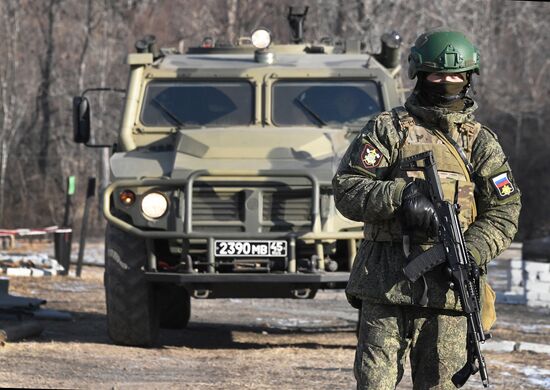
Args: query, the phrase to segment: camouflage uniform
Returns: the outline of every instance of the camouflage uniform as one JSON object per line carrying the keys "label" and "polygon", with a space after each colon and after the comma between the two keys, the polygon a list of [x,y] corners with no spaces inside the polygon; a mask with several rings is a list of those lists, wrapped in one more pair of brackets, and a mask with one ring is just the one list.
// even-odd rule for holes
{"label": "camouflage uniform", "polygon": [[[488,262],[508,247],[517,230],[520,208],[520,194],[504,154],[494,133],[474,120],[473,112],[478,106],[470,99],[466,98],[466,108],[459,113],[442,108],[421,106],[414,92],[405,104],[405,109],[381,113],[367,124],[348,149],[333,180],[337,208],[347,218],[365,222],[365,236],[355,260],[346,292],[349,301],[363,300],[362,315],[355,365],[358,388],[394,389],[403,373],[402,363],[409,350],[415,388],[455,388],[449,378],[466,362],[465,344],[455,342],[466,339],[466,324],[456,294],[448,286],[448,278],[443,275],[443,264],[425,274],[428,290],[428,307],[420,307],[419,301],[424,289],[423,283],[407,281],[402,271],[406,263],[402,242],[403,232],[396,216],[404,186],[413,180],[421,186],[423,181],[420,177],[400,171],[399,163],[402,158],[428,150],[433,151],[439,171],[446,200],[459,203],[462,207],[459,216],[469,250],[484,274]],[[461,161],[442,133],[448,134],[465,152],[475,172],[471,180]],[[409,232],[414,250],[418,253],[430,247],[434,242],[422,232]]]}

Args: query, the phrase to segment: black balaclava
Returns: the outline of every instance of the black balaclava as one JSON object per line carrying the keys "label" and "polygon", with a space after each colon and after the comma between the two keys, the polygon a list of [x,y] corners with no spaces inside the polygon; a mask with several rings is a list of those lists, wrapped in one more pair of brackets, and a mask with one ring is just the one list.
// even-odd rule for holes
{"label": "black balaclava", "polygon": [[460,73],[464,80],[461,82],[431,82],[426,79],[428,73],[423,72],[419,72],[417,76],[418,77],[415,89],[417,91],[420,104],[424,106],[434,106],[451,110],[452,111],[462,111],[466,105],[465,100],[466,94],[470,85],[471,73],[467,72]]}

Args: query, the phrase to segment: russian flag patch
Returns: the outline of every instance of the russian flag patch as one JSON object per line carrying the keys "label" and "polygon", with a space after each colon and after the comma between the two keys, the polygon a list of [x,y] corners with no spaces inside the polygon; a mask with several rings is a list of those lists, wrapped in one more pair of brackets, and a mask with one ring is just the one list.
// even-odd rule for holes
{"label": "russian flag patch", "polygon": [[493,177],[491,179],[493,186],[499,199],[504,199],[510,196],[516,192],[515,186],[512,183],[508,176],[508,172],[504,172]]}

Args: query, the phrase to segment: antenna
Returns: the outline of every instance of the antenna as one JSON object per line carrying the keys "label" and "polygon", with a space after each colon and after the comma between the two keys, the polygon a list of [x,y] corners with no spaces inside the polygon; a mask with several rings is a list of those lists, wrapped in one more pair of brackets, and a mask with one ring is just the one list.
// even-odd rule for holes
{"label": "antenna", "polygon": [[304,39],[303,38],[303,27],[306,16],[310,7],[306,6],[302,13],[294,12],[295,7],[290,6],[287,18],[288,22],[291,29],[292,40],[294,44],[298,44],[303,43]]}

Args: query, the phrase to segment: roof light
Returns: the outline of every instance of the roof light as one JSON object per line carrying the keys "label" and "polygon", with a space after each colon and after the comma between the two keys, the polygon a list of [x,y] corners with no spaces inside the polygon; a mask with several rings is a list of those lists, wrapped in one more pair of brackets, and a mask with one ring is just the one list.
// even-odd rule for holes
{"label": "roof light", "polygon": [[272,39],[270,31],[264,28],[259,28],[254,31],[253,32],[251,36],[251,40],[254,47],[258,49],[264,49],[268,48],[271,43]]}

